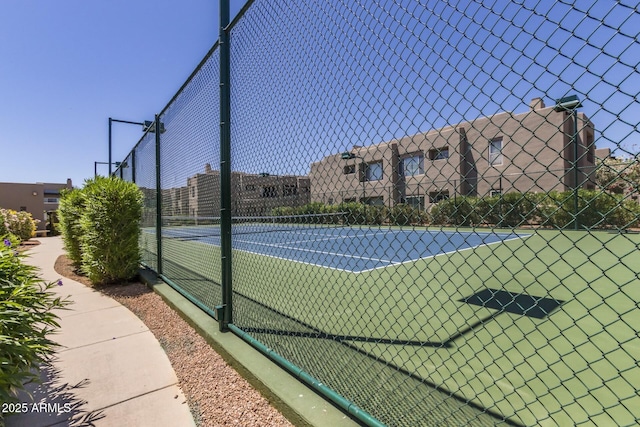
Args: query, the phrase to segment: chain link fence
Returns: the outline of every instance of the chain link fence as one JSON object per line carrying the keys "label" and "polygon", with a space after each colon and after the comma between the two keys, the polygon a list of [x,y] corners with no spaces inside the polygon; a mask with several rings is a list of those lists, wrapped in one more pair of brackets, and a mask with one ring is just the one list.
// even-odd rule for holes
{"label": "chain link fence", "polygon": [[[620,2],[486,2],[396,1],[274,2],[258,0],[249,3],[183,86],[115,174],[137,183],[145,194],[142,246],[144,263],[228,329],[241,336],[356,417],[369,425],[636,425],[639,419],[640,171],[638,152],[638,71],[640,14],[636,4]],[[230,110],[226,110],[222,87],[230,88]],[[225,131],[230,134],[230,157],[225,152]]]}

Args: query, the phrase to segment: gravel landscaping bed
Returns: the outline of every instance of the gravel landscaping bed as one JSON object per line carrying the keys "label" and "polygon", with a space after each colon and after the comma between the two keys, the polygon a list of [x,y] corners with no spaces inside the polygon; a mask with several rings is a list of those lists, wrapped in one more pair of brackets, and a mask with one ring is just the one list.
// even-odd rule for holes
{"label": "gravel landscaping bed", "polygon": [[[257,391],[216,353],[205,340],[158,296],[144,284],[134,282],[132,283],[96,288],[101,292],[116,300],[135,314],[143,321],[156,337],[165,351],[176,373],[180,387],[184,393],[197,425],[202,426],[293,426],[290,422],[279,412]],[[63,255],[56,260],[55,269],[58,274],[91,286],[87,278],[76,274],[68,258]]]}

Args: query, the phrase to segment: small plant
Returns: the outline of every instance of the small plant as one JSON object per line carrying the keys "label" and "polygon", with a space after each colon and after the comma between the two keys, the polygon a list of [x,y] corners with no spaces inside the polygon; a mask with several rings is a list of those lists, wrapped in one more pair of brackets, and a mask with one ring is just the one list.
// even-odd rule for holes
{"label": "small plant", "polygon": [[0,235],[2,235],[10,233],[14,235],[22,241],[27,241],[34,235],[37,225],[41,221],[33,219],[29,212],[19,212],[8,209],[0,209]]}
{"label": "small plant", "polygon": [[34,369],[52,354],[56,345],[49,337],[59,326],[53,310],[63,308],[70,302],[57,297],[51,288],[62,285],[61,281],[46,284],[36,275],[35,268],[24,264],[22,260],[23,256],[14,250],[15,243],[5,236],[0,245],[0,402],[15,402],[17,392],[22,389],[25,382],[37,378]]}

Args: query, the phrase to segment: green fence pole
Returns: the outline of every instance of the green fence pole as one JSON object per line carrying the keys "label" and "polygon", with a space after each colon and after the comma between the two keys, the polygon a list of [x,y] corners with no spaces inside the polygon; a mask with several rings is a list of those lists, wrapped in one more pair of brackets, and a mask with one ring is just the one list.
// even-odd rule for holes
{"label": "green fence pole", "polygon": [[572,112],[573,126],[572,142],[574,153],[573,157],[574,183],[574,230],[580,230],[579,217],[579,168],[578,161],[579,163],[578,140],[578,116],[577,107],[575,107]]}
{"label": "green fence pole", "polygon": [[160,276],[163,272],[162,265],[162,202],[161,179],[160,156],[160,122],[159,115],[155,114],[155,137],[156,159],[156,232],[157,254],[157,272]]}
{"label": "green fence pole", "polygon": [[112,119],[113,118],[109,117],[108,122],[108,176],[111,176],[112,170]]}
{"label": "green fence pole", "polygon": [[231,201],[231,142],[230,119],[230,59],[229,36],[227,29],[230,20],[229,5],[229,0],[220,0],[220,29],[219,38],[220,60],[220,155],[221,213],[221,258],[222,304],[223,308],[222,317],[219,321],[220,331],[228,331],[228,325],[232,322],[232,282]]}
{"label": "green fence pole", "polygon": [[132,176],[132,182],[135,183],[136,183],[136,175],[135,170],[136,164],[135,147],[131,152],[131,166],[130,166],[132,170],[131,172]]}

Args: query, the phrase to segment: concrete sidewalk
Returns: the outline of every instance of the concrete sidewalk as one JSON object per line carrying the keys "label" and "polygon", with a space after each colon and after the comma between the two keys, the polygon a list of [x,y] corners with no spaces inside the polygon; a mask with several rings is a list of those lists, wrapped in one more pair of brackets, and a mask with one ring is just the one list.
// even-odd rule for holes
{"label": "concrete sidewalk", "polygon": [[[7,427],[64,426],[195,426],[185,398],[177,385],[177,377],[165,353],[154,336],[136,316],[117,302],[73,280],[62,278],[63,285],[55,288],[55,292],[74,301],[69,310],[59,311],[61,329],[52,339],[61,345],[52,368],[40,371],[44,384],[30,386],[28,390],[34,398],[22,393],[20,397],[24,414],[6,417]],[[58,237],[39,239],[41,244],[29,250],[26,262],[39,268],[44,281],[57,281],[60,277],[53,268],[56,259],[63,253],[62,240]]]}

